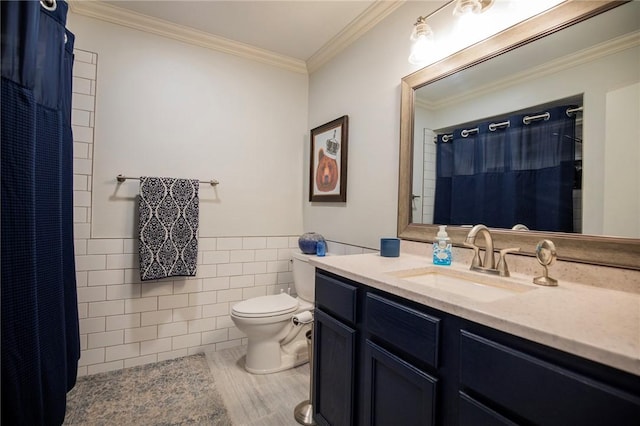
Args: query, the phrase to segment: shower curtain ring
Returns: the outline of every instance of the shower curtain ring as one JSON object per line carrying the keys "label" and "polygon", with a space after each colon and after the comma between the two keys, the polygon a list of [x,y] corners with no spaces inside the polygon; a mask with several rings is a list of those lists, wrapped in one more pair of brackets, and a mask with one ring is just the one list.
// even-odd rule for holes
{"label": "shower curtain ring", "polygon": [[55,11],[57,7],[57,3],[56,0],[40,0],[40,2],[41,6],[47,10],[51,11]]}

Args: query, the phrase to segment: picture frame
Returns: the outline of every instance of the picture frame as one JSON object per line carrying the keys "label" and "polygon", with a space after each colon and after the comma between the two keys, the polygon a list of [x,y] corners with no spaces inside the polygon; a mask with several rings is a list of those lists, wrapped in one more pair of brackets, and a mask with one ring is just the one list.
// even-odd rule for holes
{"label": "picture frame", "polygon": [[309,202],[346,202],[347,180],[348,127],[348,116],[345,115],[311,130],[310,135],[310,177]]}

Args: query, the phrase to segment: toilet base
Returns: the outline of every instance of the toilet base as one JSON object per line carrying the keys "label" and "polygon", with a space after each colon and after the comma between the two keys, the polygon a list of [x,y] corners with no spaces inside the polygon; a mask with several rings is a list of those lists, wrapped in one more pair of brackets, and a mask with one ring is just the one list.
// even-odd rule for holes
{"label": "toilet base", "polygon": [[[249,340],[245,362],[245,370],[253,374],[269,374],[278,372],[297,367],[307,362],[309,358],[306,340],[304,337],[306,331],[310,326],[306,325],[301,327],[298,331],[296,338],[287,344],[281,346],[279,342],[260,342],[253,345],[251,339]],[[251,359],[252,355],[257,358]]]}
{"label": "toilet base", "polygon": [[307,362],[308,362],[308,356],[304,357],[300,356],[299,357],[288,355],[283,354],[281,358],[281,364],[277,367],[269,369],[253,369],[249,367],[245,364],[245,370],[250,373],[259,375],[264,374],[269,374],[278,372],[297,367]]}

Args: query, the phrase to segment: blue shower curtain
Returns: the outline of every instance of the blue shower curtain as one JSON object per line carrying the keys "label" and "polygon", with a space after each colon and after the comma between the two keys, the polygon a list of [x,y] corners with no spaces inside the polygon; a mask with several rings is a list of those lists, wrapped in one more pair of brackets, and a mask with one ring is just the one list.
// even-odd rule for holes
{"label": "blue shower curtain", "polygon": [[37,1],[1,1],[1,8],[1,121],[1,240],[2,424],[17,425],[62,424],[65,415],[66,393],[74,386],[80,352],[73,240],[71,93],[74,36],[65,29],[67,9],[67,3],[43,0],[43,5]]}
{"label": "blue shower curtain", "polygon": [[[536,230],[545,231],[573,232],[573,193],[575,170],[575,116],[565,112],[573,106],[569,105],[523,114],[514,114],[507,118],[509,126],[492,126],[501,120],[481,122],[453,131],[453,142],[443,142],[444,135],[437,135],[436,184],[434,218],[435,224],[470,225],[481,223],[491,227],[509,228],[519,223]],[[535,116],[548,113],[548,119],[531,120],[526,125],[522,120],[527,116]],[[478,129],[465,135],[465,131],[471,128]]]}

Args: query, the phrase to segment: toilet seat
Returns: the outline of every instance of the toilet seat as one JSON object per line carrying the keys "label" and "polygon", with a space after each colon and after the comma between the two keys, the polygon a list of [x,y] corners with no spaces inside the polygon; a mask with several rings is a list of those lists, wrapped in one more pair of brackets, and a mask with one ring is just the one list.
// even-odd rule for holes
{"label": "toilet seat", "polygon": [[298,307],[298,300],[285,293],[281,293],[276,295],[260,296],[243,301],[232,307],[232,315],[245,318],[259,318],[275,316],[292,313],[296,311]]}

